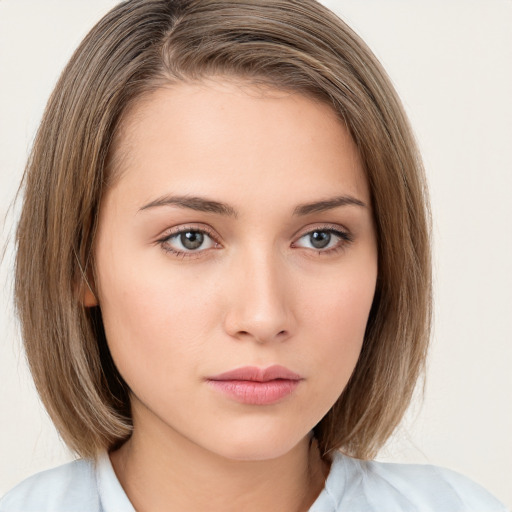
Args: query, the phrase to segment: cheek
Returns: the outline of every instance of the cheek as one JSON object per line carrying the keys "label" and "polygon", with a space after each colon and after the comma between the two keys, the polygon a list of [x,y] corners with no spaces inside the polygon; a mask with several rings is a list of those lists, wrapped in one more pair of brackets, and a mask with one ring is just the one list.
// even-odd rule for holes
{"label": "cheek", "polygon": [[201,343],[211,329],[211,318],[218,316],[215,312],[215,301],[205,300],[210,296],[207,283],[203,281],[191,280],[184,272],[169,276],[169,270],[155,265],[148,265],[135,271],[128,261],[126,265],[118,258],[116,267],[105,268],[99,278],[104,292],[100,294],[101,306],[106,335],[112,356],[122,375],[128,381],[149,371],[157,378],[156,365],[163,376],[183,372],[184,362],[193,366],[202,348]]}
{"label": "cheek", "polygon": [[361,337],[364,332],[374,296],[377,276],[376,258],[367,256],[363,254],[359,257],[353,258],[335,271],[321,276],[312,277],[308,284],[306,293],[302,292],[302,310],[309,313],[305,317],[309,323],[321,330],[330,333],[329,338],[336,334],[348,340]]}
{"label": "cheek", "polygon": [[324,288],[313,293],[314,300],[310,299],[303,310],[308,312],[305,316],[306,328],[309,334],[306,338],[311,341],[304,351],[306,357],[315,362],[315,367],[324,369],[318,374],[322,384],[328,391],[329,400],[334,402],[341,393],[351,375],[359,357],[363,341],[369,314],[373,300],[377,273],[376,264],[364,265],[361,271],[349,271],[325,284]]}

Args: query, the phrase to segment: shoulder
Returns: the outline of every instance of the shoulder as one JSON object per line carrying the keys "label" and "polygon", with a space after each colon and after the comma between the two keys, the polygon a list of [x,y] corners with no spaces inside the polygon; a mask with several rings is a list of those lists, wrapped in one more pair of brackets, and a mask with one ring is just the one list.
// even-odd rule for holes
{"label": "shoulder", "polygon": [[4,496],[0,501],[0,512],[76,512],[81,511],[96,512],[100,510],[99,499],[96,482],[94,461],[78,460],[34,475],[23,481]]}
{"label": "shoulder", "polygon": [[371,461],[363,461],[337,454],[334,458],[331,473],[326,483],[326,490],[336,502],[336,510],[342,510],[390,512],[406,511],[429,512],[506,512],[506,507],[482,487],[471,480],[451,470],[429,465],[400,464]]}
{"label": "shoulder", "polygon": [[430,465],[402,464],[375,462],[360,463],[363,472],[370,476],[371,480],[380,488],[385,495],[398,495],[403,499],[412,503],[420,510],[444,511],[477,512],[505,512],[505,507],[498,500],[482,487],[468,478],[454,471],[448,469]]}

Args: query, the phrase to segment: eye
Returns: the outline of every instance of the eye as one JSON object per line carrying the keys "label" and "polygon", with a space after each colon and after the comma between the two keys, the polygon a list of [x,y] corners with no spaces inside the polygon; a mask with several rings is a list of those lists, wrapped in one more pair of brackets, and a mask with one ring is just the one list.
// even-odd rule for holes
{"label": "eye", "polygon": [[316,251],[325,252],[342,248],[347,243],[351,242],[353,237],[348,233],[337,229],[327,228],[322,229],[316,229],[305,234],[299,238],[297,242],[294,242],[293,246],[316,250]]}
{"label": "eye", "polygon": [[217,242],[205,231],[196,229],[182,229],[159,241],[163,249],[169,252],[180,255],[187,255],[190,253],[197,253],[218,246]]}

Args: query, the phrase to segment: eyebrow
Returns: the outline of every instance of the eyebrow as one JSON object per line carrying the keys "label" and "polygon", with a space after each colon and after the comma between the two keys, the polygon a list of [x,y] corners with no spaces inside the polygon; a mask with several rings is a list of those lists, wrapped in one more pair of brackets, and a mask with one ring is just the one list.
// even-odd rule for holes
{"label": "eyebrow", "polygon": [[237,213],[235,209],[227,204],[194,196],[163,196],[139,208],[139,211],[143,211],[149,209],[162,206],[176,206],[181,208],[185,208],[208,213],[213,213],[226,216],[237,217]]}
{"label": "eyebrow", "polygon": [[[195,196],[171,196],[165,195],[142,206],[138,212],[162,206],[175,206],[192,210],[228,216],[236,218],[239,213],[231,206],[224,203]],[[294,210],[294,215],[301,216],[327,211],[342,206],[357,206],[365,208],[365,203],[358,199],[351,196],[343,195],[315,202],[300,204]]]}
{"label": "eyebrow", "polygon": [[327,211],[342,206],[357,206],[365,208],[366,204],[360,200],[351,196],[343,195],[320,201],[298,205],[294,210],[294,214],[300,216]]}

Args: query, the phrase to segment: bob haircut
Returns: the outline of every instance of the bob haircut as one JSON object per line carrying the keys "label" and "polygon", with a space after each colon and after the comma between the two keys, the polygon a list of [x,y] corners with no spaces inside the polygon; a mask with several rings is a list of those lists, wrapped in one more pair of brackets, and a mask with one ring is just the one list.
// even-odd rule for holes
{"label": "bob haircut", "polygon": [[48,103],[24,174],[24,200],[16,238],[15,299],[28,361],[39,395],[65,443],[81,457],[96,457],[99,452],[117,447],[132,434],[129,390],[111,359],[102,323],[101,307],[86,308],[80,299],[89,277],[94,277],[93,249],[103,191],[120,173],[113,157],[125,114],[134,103],[160,87],[218,76],[300,93],[330,105],[350,133],[358,148],[369,185],[378,241],[378,279],[359,361],[345,390],[314,430],[323,457],[336,448],[358,458],[372,458],[401,420],[424,368],[430,330],[431,308],[430,216],[423,168],[406,116],[388,77],[368,47],[343,21],[314,0],[129,0],[116,6],[89,32],[65,68]]}

